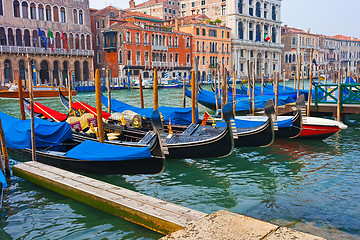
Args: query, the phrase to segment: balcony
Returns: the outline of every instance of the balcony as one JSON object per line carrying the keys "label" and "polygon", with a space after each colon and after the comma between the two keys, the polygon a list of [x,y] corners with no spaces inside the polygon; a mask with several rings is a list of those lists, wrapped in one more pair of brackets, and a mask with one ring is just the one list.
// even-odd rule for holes
{"label": "balcony", "polygon": [[150,62],[149,61],[145,61],[145,66],[148,67],[150,66]]}
{"label": "balcony", "polygon": [[161,62],[160,66],[161,64],[161,67],[166,67],[168,65],[167,62]]}
{"label": "balcony", "polygon": [[170,62],[169,65],[169,67],[174,67],[174,63],[172,62]]}
{"label": "balcony", "polygon": [[39,47],[33,47],[13,46],[0,46],[0,52],[3,53],[11,53],[16,54],[14,53],[20,54],[39,54],[60,55],[81,56],[93,57],[94,55],[94,51],[92,50],[83,50],[71,49],[70,48],[69,53],[64,49],[59,49],[55,48],[53,53],[50,48],[49,48],[45,50],[45,48]]}
{"label": "balcony", "polygon": [[139,66],[141,66],[141,64],[142,66],[141,61],[136,61],[136,65]]}
{"label": "balcony", "polygon": [[153,61],[152,64],[153,67],[160,67],[160,62],[156,61]]}
{"label": "balcony", "polygon": [[152,50],[157,51],[168,51],[168,46],[153,45],[152,46]]}
{"label": "balcony", "polygon": [[117,50],[117,45],[116,43],[113,43],[109,44],[105,44],[104,49],[104,51],[111,52],[111,51],[116,52]]}

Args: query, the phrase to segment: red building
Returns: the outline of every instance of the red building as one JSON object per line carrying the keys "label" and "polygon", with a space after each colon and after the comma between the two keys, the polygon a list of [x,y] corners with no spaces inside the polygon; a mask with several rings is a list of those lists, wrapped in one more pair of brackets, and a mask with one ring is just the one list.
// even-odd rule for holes
{"label": "red building", "polygon": [[97,54],[97,66],[100,68],[112,69],[112,78],[118,78],[123,80],[127,79],[129,68],[129,73],[131,80],[137,80],[140,73],[144,79],[150,79],[153,75],[154,68],[157,68],[161,78],[165,77],[166,71],[169,78],[182,77],[186,76],[190,73],[192,64],[191,45],[191,34],[183,33],[174,30],[173,28],[164,26],[164,20],[137,12],[132,12],[117,10],[117,14],[103,14],[109,11],[110,6],[107,11],[101,10],[102,12],[94,14],[94,22],[100,22],[101,35],[96,35],[99,42],[95,47]]}

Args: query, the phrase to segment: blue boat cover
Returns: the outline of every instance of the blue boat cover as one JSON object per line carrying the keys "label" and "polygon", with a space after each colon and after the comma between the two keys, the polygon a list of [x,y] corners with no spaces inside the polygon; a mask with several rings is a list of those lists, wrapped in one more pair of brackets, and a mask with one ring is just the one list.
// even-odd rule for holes
{"label": "blue boat cover", "polygon": [[356,83],[356,81],[351,77],[347,77],[345,83],[347,84]]}
{"label": "blue boat cover", "polygon": [[[37,147],[44,147],[58,145],[62,142],[68,139],[72,139],[72,132],[71,128],[69,124],[65,122],[56,123],[37,118],[35,118],[34,126],[35,128],[35,141]],[[31,148],[31,120],[26,120],[22,121],[18,119],[12,117],[0,112],[0,117],[2,121],[4,127],[4,131],[7,147],[17,149]]]}
{"label": "blue boat cover", "polygon": [[[215,93],[210,91],[202,90],[201,91],[198,95],[198,100],[201,104],[214,110],[215,110],[216,106],[215,97]],[[236,95],[235,100],[236,101],[235,108],[236,112],[247,111],[249,110],[249,100],[247,95],[243,96],[244,95]],[[267,100],[272,99],[274,99],[274,95],[259,95],[255,97],[255,108],[258,109],[263,109]],[[295,102],[295,99],[290,96],[286,95],[279,95],[279,106]],[[191,91],[187,90],[186,91],[186,95],[187,97],[191,97]],[[229,93],[229,97],[228,99],[231,104],[233,98],[231,93]],[[218,101],[219,107],[221,104],[220,99],[218,97]]]}
{"label": "blue boat cover", "polygon": [[151,153],[149,147],[150,146],[144,147],[131,147],[115,145],[107,144],[102,143],[93,141],[86,140],[66,153],[65,156],[70,158],[89,161],[118,161],[133,160],[149,158],[151,157]]}
{"label": "blue boat cover", "polygon": [[[171,123],[175,125],[187,125],[192,123],[192,115],[191,108],[182,108],[162,106],[163,107],[159,107],[159,110],[163,117],[164,117],[164,121],[167,123],[169,122],[169,118],[171,119]],[[151,118],[151,116],[153,112],[153,108],[143,108],[135,107],[120,101],[119,100],[111,99],[111,110],[117,112],[122,112],[126,110],[130,110],[143,116]],[[101,96],[102,98],[102,103],[106,106],[108,106],[108,100],[105,96]],[[196,113],[196,121],[198,121],[198,113]]]}
{"label": "blue boat cover", "polygon": [[[258,121],[239,119],[235,119],[236,127],[237,128],[248,128],[257,127],[263,125],[266,121],[264,117],[264,120],[258,120]],[[288,119],[280,120],[277,121],[278,125],[278,128],[292,127],[293,125],[292,118],[289,117]],[[223,121],[216,123],[216,127],[226,127],[226,123]]]}
{"label": "blue boat cover", "polygon": [[0,169],[0,182],[2,186],[2,188],[6,188],[7,187],[7,183],[4,175],[2,171]]}

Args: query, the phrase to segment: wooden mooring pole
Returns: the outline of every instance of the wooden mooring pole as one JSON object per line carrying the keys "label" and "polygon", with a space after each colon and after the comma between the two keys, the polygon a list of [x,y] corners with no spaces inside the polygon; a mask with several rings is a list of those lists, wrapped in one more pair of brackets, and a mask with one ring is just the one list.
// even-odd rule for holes
{"label": "wooden mooring pole", "polygon": [[21,116],[21,120],[25,120],[24,101],[23,103],[23,92],[22,81],[20,77],[19,76],[17,83],[18,81],[18,89],[19,103]]}
{"label": "wooden mooring pole", "polygon": [[104,132],[102,115],[102,111],[101,94],[101,85],[100,76],[100,72],[97,68],[96,70],[95,77],[95,85],[96,103],[97,116],[98,128],[99,138],[99,142],[104,143]]}
{"label": "wooden mooring pole", "polygon": [[264,74],[265,73],[261,72],[261,95],[263,95],[264,83]]}
{"label": "wooden mooring pole", "polygon": [[[4,131],[3,131],[1,119],[0,120],[0,136],[1,146],[2,154],[4,159],[5,171],[6,176],[10,176],[10,168],[8,154],[5,139]],[[0,166],[2,171],[4,172],[4,168],[2,165],[1,155],[0,158],[1,166]]]}
{"label": "wooden mooring pole", "polygon": [[144,108],[144,101],[143,94],[142,79],[140,72],[139,75],[139,81],[140,99],[141,108]]}
{"label": "wooden mooring pole", "polygon": [[251,71],[250,66],[250,60],[247,60],[248,76],[248,86],[247,93],[249,101],[249,113],[252,113],[252,105],[251,100],[250,85],[251,78],[250,75]]}
{"label": "wooden mooring pole", "polygon": [[154,110],[158,109],[158,77],[157,70],[155,67],[154,72],[153,89],[153,110],[156,111]]}
{"label": "wooden mooring pole", "polygon": [[275,74],[274,78],[275,77],[274,81],[275,95],[275,121],[277,121],[278,111],[278,101],[279,85],[279,73],[275,73],[274,76]]}
{"label": "wooden mooring pole", "polygon": [[191,80],[191,85],[192,91],[191,98],[192,114],[192,123],[195,124],[196,124],[196,109],[195,111],[196,106],[195,101],[196,103],[195,90],[196,88],[195,83],[196,85],[195,77],[195,73],[196,72],[192,71]]}
{"label": "wooden mooring pole", "polygon": [[236,95],[236,78],[235,65],[235,61],[233,61],[233,87],[232,85],[233,89],[233,113],[235,117],[236,115],[236,108],[235,110],[236,104],[236,97],[235,99]]}
{"label": "wooden mooring pole", "polygon": [[108,74],[106,78],[106,82],[108,93],[108,113],[112,114],[111,113],[111,93],[110,78],[110,74],[111,70],[110,68]]}
{"label": "wooden mooring pole", "polygon": [[[31,127],[31,137],[32,155],[32,160],[35,161],[36,161],[36,151],[35,134],[34,117],[34,103],[33,86],[33,82],[29,77],[29,86],[30,104],[30,109]],[[29,64],[31,64],[30,61]]]}

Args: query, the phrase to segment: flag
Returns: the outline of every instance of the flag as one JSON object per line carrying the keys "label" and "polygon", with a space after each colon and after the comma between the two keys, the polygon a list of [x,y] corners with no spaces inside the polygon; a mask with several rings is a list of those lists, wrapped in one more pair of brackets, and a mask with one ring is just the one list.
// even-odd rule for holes
{"label": "flag", "polygon": [[271,38],[267,35],[269,34],[265,33],[264,38],[264,39],[266,42],[270,42],[271,40]]}
{"label": "flag", "polygon": [[207,121],[210,117],[209,113],[206,111],[205,111],[202,123],[200,124],[203,126],[205,126]]}
{"label": "flag", "polygon": [[34,86],[36,86],[36,75],[35,62],[32,63],[32,68],[33,76]]}
{"label": "flag", "polygon": [[62,33],[61,39],[63,40],[64,44],[64,46],[67,52],[69,53],[69,47],[65,36],[63,32]]}
{"label": "flag", "polygon": [[47,38],[44,33],[43,33],[39,27],[38,28],[38,34],[41,38],[41,40],[45,49],[47,50]]}
{"label": "flag", "polygon": [[48,27],[48,36],[50,40],[50,43],[52,52],[54,52],[53,44],[54,38],[52,33]]}
{"label": "flag", "polygon": [[312,62],[315,66],[318,66],[317,63],[315,59],[313,59]]}

